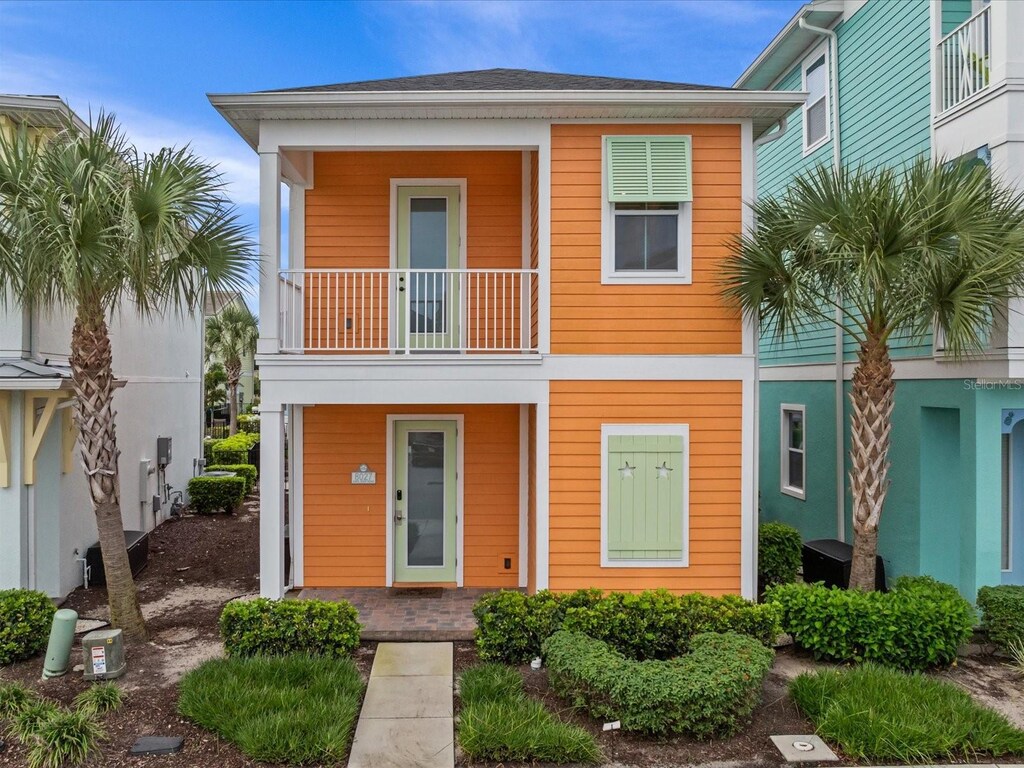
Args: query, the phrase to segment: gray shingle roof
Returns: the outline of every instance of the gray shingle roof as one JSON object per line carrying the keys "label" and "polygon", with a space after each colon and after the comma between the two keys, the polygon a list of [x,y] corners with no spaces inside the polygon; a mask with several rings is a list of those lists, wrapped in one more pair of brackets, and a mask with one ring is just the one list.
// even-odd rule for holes
{"label": "gray shingle roof", "polygon": [[326,92],[480,91],[611,90],[663,91],[668,90],[732,90],[723,87],[662,81],[553,73],[519,69],[496,68],[492,69],[455,72],[271,90],[263,93]]}

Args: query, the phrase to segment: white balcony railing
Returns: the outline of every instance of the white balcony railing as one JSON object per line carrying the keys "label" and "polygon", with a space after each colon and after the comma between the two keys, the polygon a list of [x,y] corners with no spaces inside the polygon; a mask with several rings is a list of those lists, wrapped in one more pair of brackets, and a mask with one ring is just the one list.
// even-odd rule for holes
{"label": "white balcony railing", "polygon": [[986,88],[990,82],[991,42],[991,6],[987,5],[941,39],[937,47],[939,78],[939,111],[943,112],[955,107]]}
{"label": "white balcony railing", "polygon": [[419,270],[395,269],[333,269],[329,270],[285,270],[280,273],[281,351],[291,353],[527,353],[536,351],[533,308],[537,290],[537,270],[445,269]]}

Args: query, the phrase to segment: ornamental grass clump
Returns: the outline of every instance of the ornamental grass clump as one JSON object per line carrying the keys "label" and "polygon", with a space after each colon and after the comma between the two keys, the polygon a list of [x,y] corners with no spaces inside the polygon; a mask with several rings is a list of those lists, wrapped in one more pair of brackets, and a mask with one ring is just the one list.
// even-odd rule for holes
{"label": "ornamental grass clump", "polygon": [[59,710],[39,722],[35,730],[25,743],[29,743],[29,768],[61,768],[82,763],[98,747],[98,743],[104,736],[104,731],[90,712]]}
{"label": "ornamental grass clump", "polygon": [[74,700],[74,706],[80,711],[95,715],[117,710],[123,705],[123,695],[120,689],[113,682],[104,682],[95,684],[76,696]]}

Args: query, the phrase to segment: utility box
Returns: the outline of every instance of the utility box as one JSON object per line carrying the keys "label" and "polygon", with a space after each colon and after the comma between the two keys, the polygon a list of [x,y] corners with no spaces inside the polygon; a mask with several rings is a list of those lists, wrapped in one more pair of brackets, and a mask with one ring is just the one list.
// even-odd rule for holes
{"label": "utility box", "polygon": [[166,467],[171,463],[172,457],[172,437],[157,437],[157,465],[161,467]]}
{"label": "utility box", "polygon": [[[837,586],[845,589],[849,587],[853,549],[851,544],[832,539],[823,539],[804,542],[802,553],[803,579],[806,583],[824,582],[827,587]],[[883,559],[878,555],[876,562],[876,590],[885,592],[886,584]]]}
{"label": "utility box", "polygon": [[108,680],[117,678],[124,674],[126,667],[122,633],[122,629],[105,629],[91,632],[85,635],[82,640],[84,663],[84,680]]}

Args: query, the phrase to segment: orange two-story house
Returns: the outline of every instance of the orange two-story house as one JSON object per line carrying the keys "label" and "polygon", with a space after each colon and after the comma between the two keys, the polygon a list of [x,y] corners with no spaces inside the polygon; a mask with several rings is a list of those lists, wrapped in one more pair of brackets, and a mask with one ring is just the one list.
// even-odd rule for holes
{"label": "orange two-story house", "polygon": [[741,91],[676,83],[509,70],[488,70],[210,97],[216,108],[260,156],[260,203],[261,545],[261,592],[277,598],[290,588],[419,585],[567,590],[585,587],[753,594],[756,587],[755,330],[719,297],[719,271],[730,240],[751,224],[745,203],[754,195],[754,141],[800,103],[800,94]]}

